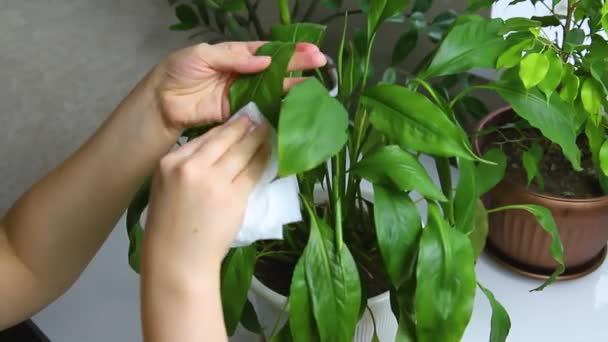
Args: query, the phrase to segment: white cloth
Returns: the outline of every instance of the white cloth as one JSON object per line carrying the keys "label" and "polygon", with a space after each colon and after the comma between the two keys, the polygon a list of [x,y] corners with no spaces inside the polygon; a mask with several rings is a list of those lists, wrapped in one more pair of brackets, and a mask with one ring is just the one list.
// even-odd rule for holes
{"label": "white cloth", "polygon": [[[258,240],[273,239],[283,239],[283,225],[295,222],[301,221],[302,217],[299,199],[299,189],[297,179],[295,175],[277,179],[278,169],[277,132],[272,128],[270,140],[272,151],[265,169],[249,198],[241,228],[231,247],[247,246]],[[260,124],[268,121],[252,101],[232,116],[231,121],[246,114],[253,123]]]}

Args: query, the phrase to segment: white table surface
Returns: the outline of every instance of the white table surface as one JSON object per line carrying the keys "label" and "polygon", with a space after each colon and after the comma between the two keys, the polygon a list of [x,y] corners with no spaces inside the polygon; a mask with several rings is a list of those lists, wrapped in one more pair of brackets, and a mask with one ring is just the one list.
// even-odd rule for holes
{"label": "white table surface", "polygon": [[[502,302],[511,316],[512,326],[509,341],[516,342],[596,342],[608,341],[608,263],[604,262],[594,273],[577,280],[558,282],[542,292],[528,292],[539,284],[538,280],[526,278],[507,270],[485,255],[479,261],[477,267],[478,280],[494,292],[498,300]],[[34,320],[53,342],[141,341],[138,288],[138,277],[127,267],[127,242],[122,219],[115,231],[77,283],[62,298],[34,317]],[[475,303],[474,314],[462,341],[468,342],[487,341],[489,336],[490,308],[484,296],[478,292]],[[231,340],[235,341],[252,341],[251,337],[244,334]]]}

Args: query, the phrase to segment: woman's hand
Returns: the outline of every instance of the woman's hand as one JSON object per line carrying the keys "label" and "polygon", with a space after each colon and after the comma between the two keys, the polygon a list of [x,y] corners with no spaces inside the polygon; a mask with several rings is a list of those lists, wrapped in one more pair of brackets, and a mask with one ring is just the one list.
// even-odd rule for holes
{"label": "woman's hand", "polygon": [[[228,94],[230,86],[239,74],[248,74],[261,72],[271,64],[271,58],[267,56],[255,56],[257,49],[262,46],[265,42],[228,42],[215,45],[201,44],[181,50],[173,54],[157,66],[154,72],[157,83],[157,93],[160,103],[160,111],[166,124],[172,129],[179,131],[188,127],[222,121],[226,119],[230,114]],[[287,69],[292,71],[318,68],[326,64],[326,58],[315,45],[307,43],[299,43]],[[287,78],[284,83],[286,89],[301,81],[301,78]]]}
{"label": "woman's hand", "polygon": [[205,270],[217,270],[224,256],[237,233],[241,223],[249,194],[258,180],[265,166],[270,150],[267,142],[269,127],[265,124],[256,127],[246,116],[217,127],[166,156],[161,160],[159,169],[154,179],[144,244],[144,267],[150,266],[159,270],[166,277],[173,273],[179,277]]}

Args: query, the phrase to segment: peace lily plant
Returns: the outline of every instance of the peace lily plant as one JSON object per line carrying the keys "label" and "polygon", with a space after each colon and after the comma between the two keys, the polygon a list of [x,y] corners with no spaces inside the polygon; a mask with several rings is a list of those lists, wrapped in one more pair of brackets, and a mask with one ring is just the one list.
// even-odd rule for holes
{"label": "peace lily plant", "polygon": [[[466,91],[452,98],[437,89],[444,76],[461,74],[475,67],[494,68],[499,58],[521,41],[545,42],[529,28],[533,23],[485,19],[471,14],[454,17],[437,49],[404,85],[392,84],[393,76],[375,84],[370,76],[371,55],[379,26],[406,13],[407,0],[360,1],[361,7],[352,11],[366,15],[367,27],[351,39],[347,33],[348,20],[346,16],[336,64],[339,92],[335,99],[329,95],[321,73],[296,86],[285,96],[282,90],[282,81],[296,42],[305,41],[321,45],[326,27],[317,23],[292,22],[295,8],[288,8],[288,1],[278,0],[277,5],[282,23],[272,27],[268,43],[259,49],[258,54],[272,56],[272,65],[262,73],[240,77],[230,88],[230,106],[235,111],[251,101],[255,102],[278,131],[279,176],[298,175],[305,220],[285,227],[283,241],[263,241],[247,247],[232,249],[223,262],[221,280],[222,300],[227,331],[232,336],[239,322],[249,330],[260,333],[261,328],[247,295],[257,266],[283,263],[292,271],[286,290],[288,321],[281,329],[274,329],[269,341],[351,341],[358,322],[365,311],[371,292],[390,291],[391,307],[398,322],[397,341],[460,341],[470,319],[477,287],[487,296],[492,308],[491,341],[505,341],[511,322],[505,310],[489,290],[476,282],[475,261],[483,248],[487,231],[487,213],[479,198],[503,178],[506,161],[499,149],[492,149],[482,156],[473,154],[468,136],[458,123],[455,112]],[[247,27],[266,35],[254,16],[257,4],[236,0],[195,1],[198,13],[189,5],[181,8],[179,29],[191,29],[215,16],[226,19],[222,32]],[[129,259],[131,266],[138,272],[142,230],[139,219],[147,203],[149,184],[144,184],[128,209],[127,226],[130,240]],[[537,112],[549,113],[559,95],[536,101],[540,94],[508,79],[486,85],[525,107],[531,102]],[[561,266],[563,258],[561,244],[550,212],[542,207],[521,205],[520,209],[528,211],[537,217],[547,232],[553,236],[552,253]],[[434,160],[441,184],[435,184],[420,161],[424,157]],[[459,173],[457,184],[452,184],[450,161],[454,162]],[[324,4],[341,13],[341,1],[325,0]],[[367,197],[360,185],[365,181],[373,185],[373,194]],[[322,202],[315,195],[315,188],[324,188],[328,199]],[[190,139],[205,132],[206,127],[183,133]],[[549,280],[537,289],[545,288],[564,269],[560,266]],[[428,207],[428,217],[421,217],[419,205]],[[406,56],[404,42],[396,51],[398,56]]]}

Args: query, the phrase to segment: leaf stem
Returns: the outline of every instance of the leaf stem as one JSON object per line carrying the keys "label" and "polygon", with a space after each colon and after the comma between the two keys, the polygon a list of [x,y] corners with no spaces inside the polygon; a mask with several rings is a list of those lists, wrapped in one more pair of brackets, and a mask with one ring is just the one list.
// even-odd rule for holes
{"label": "leaf stem", "polygon": [[362,10],[358,9],[354,9],[352,10],[347,10],[335,13],[324,18],[320,20],[319,19],[319,23],[325,25],[336,19],[340,17],[349,15],[362,14],[363,12]]}
{"label": "leaf stem", "polygon": [[[572,20],[576,6],[576,1],[574,0],[568,0],[567,5],[566,24],[565,22],[564,28],[562,44],[562,50],[566,51],[565,50],[566,37],[570,31],[571,27]],[[567,59],[567,54],[563,57]]]}

